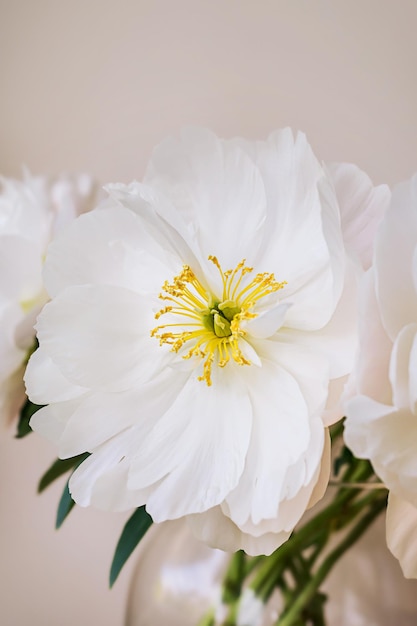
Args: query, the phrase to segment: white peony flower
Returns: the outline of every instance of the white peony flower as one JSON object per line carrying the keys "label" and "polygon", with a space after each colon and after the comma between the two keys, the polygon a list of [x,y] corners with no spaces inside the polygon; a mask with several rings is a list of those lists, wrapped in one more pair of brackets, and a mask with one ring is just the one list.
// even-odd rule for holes
{"label": "white peony flower", "polygon": [[[266,142],[222,141],[206,130],[184,130],[180,140],[168,139],[155,150],[143,184],[111,185],[107,188],[113,204],[79,218],[51,247],[45,267],[45,284],[51,298],[36,323],[40,347],[30,359],[26,375],[27,389],[33,403],[49,404],[32,418],[31,426],[57,444],[61,458],[91,452],[70,479],[71,494],[80,505],[120,510],[145,504],[155,522],[186,516],[196,534],[211,545],[230,550],[242,548],[251,554],[270,553],[286,540],[307,507],[322,496],[328,477],[328,436],[323,414],[329,399],[329,382],[342,379],[352,368],[356,337],[356,286],[364,249],[353,228],[348,238],[354,254],[347,256],[341,225],[341,213],[331,175],[320,165],[303,135],[286,130],[272,134]],[[360,217],[361,198],[339,197],[346,221],[354,226]],[[355,167],[350,176],[364,177]],[[369,220],[377,221],[375,210]]]}
{"label": "white peony flower", "polygon": [[0,390],[0,424],[6,425],[15,417],[24,400],[23,374],[29,352],[33,347],[35,336],[33,325],[37,315],[47,298],[42,281],[42,265],[49,241],[65,224],[87,209],[92,199],[92,183],[88,177],[81,176],[73,180],[63,177],[49,184],[46,179],[25,174],[24,180],[0,179]]}
{"label": "white peony flower", "polygon": [[362,289],[361,348],[353,382],[350,391],[353,396],[347,403],[346,442],[357,456],[371,460],[377,474],[391,491],[388,505],[387,528],[387,542],[392,551],[400,560],[406,577],[417,577],[417,560],[410,557],[417,552],[417,456],[416,452],[417,432],[417,175],[410,181],[399,186],[394,191],[391,204],[376,237],[374,269],[367,272]]}

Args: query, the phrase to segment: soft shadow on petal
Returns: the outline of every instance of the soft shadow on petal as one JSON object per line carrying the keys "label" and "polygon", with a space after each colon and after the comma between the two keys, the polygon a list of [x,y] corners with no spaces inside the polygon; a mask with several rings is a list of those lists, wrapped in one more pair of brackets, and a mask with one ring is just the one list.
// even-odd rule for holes
{"label": "soft shadow on petal", "polygon": [[351,376],[345,398],[345,402],[356,393],[367,395],[377,401],[387,404],[391,403],[392,395],[389,380],[389,362],[391,357],[392,343],[383,326],[375,291],[375,278],[374,269],[370,268],[365,274],[361,280],[359,291],[359,304],[360,308],[359,325],[359,350],[356,361],[356,366],[354,372]]}
{"label": "soft shadow on petal", "polygon": [[347,163],[328,164],[328,170],[334,185],[340,209],[343,238],[348,253],[353,259],[357,259],[365,270],[371,266],[375,234],[384,213],[388,207],[391,195],[388,185],[381,185],[374,187],[368,175],[359,169],[356,165]]}
{"label": "soft shadow on petal", "polygon": [[124,456],[133,435],[130,431],[126,431],[100,447],[77,468],[70,478],[69,487],[73,499],[81,506],[94,506],[100,510],[121,511],[143,505],[149,495],[149,490],[136,490],[127,488],[127,476],[129,468],[129,459]]}
{"label": "soft shadow on petal", "polygon": [[400,329],[410,323],[414,323],[417,318],[417,292],[414,285],[413,268],[413,260],[417,239],[417,174],[411,180],[395,187],[393,192],[391,205],[378,232],[375,245],[376,291],[384,326],[393,342]]}
{"label": "soft shadow on petal", "polygon": [[319,476],[310,497],[308,508],[310,508],[323,498],[328,486],[331,469],[331,440],[329,430],[327,427],[325,430],[324,445]]}
{"label": "soft shadow on petal", "polygon": [[60,370],[46,353],[39,347],[30,358],[25,373],[24,378],[27,394],[31,401],[36,404],[42,405],[54,402],[60,402],[76,398],[88,391],[87,388],[72,384],[69,380],[64,377]]}
{"label": "soft shadow on petal", "polygon": [[106,285],[85,285],[67,288],[52,301],[45,306],[38,319],[37,326],[39,341],[44,351],[60,369],[63,375],[76,385],[99,389],[118,391],[131,388],[141,381],[145,382],[157,371],[165,354],[156,341],[150,337],[150,329],[156,324],[148,303],[144,302],[138,294],[127,289]]}
{"label": "soft shadow on petal", "polygon": [[[60,444],[60,456],[73,456],[86,451],[94,452],[96,448],[120,433],[127,429],[131,429],[132,441],[136,440],[138,447],[159,419],[174,401],[188,377],[188,373],[176,373],[175,378],[168,369],[137,389],[118,393],[97,392],[81,401],[74,411],[61,437]],[[135,453],[135,448],[131,445],[123,453],[129,457]],[[165,389],[164,394],[160,393],[161,388]]]}
{"label": "soft shadow on petal", "polygon": [[391,492],[389,496],[387,510],[386,527],[387,543],[390,550],[399,561],[405,577],[408,578],[417,578],[417,508],[408,502],[395,495]]}
{"label": "soft shadow on petal", "polygon": [[184,128],[179,139],[171,137],[162,142],[154,151],[145,178],[145,182],[164,194],[171,201],[186,223],[192,224],[203,257],[213,254],[218,255],[220,263],[226,268],[234,268],[252,249],[254,254],[260,243],[261,227],[265,219],[266,209],[265,191],[261,175],[253,162],[240,148],[218,138],[208,130],[200,128]]}
{"label": "soft shadow on petal", "polygon": [[130,210],[121,206],[97,210],[82,216],[67,227],[63,233],[50,245],[44,270],[44,281],[49,294],[53,297],[68,286],[88,284],[116,285],[141,292],[152,287],[157,293],[165,279],[171,278],[172,269],[180,266],[178,259],[173,263],[172,256],[150,236],[142,220]]}
{"label": "soft shadow on petal", "polygon": [[285,479],[288,466],[298,461],[307,452],[310,436],[310,429],[307,407],[299,386],[294,378],[282,368],[264,360],[262,368],[257,368],[248,373],[248,387],[253,408],[254,419],[250,445],[244,471],[237,487],[227,498],[227,503],[231,517],[240,527],[250,519],[255,525],[265,518],[277,518],[282,492],[286,493],[288,489]]}
{"label": "soft shadow on petal", "polygon": [[389,375],[393,393],[393,402],[394,406],[404,409],[410,409],[410,359],[413,346],[416,340],[417,328],[417,323],[406,325],[399,333],[394,343],[392,351],[389,369]]}
{"label": "soft shadow on petal", "polygon": [[291,532],[269,533],[256,537],[241,531],[222,511],[220,507],[215,507],[201,514],[187,516],[187,520],[192,530],[196,537],[211,547],[216,547],[229,552],[234,552],[242,548],[249,556],[255,556],[261,554],[269,555],[289,538]]}
{"label": "soft shadow on petal", "polygon": [[245,387],[232,367],[228,366],[223,372],[213,372],[213,388],[191,377],[165,414],[158,422],[138,450],[132,465],[130,484],[145,486],[159,479],[164,479],[151,495],[147,504],[149,512],[156,522],[206,510],[220,503],[236,485],[242,473],[252,428],[252,407]]}
{"label": "soft shadow on petal", "polygon": [[[349,373],[352,369],[357,346],[357,293],[358,277],[356,268],[348,261],[346,268],[343,292],[331,318],[324,327],[313,332],[305,332],[299,331],[299,336],[295,339],[318,354],[325,356],[329,364],[329,378],[338,378]],[[288,313],[288,325],[291,326],[292,308]]]}

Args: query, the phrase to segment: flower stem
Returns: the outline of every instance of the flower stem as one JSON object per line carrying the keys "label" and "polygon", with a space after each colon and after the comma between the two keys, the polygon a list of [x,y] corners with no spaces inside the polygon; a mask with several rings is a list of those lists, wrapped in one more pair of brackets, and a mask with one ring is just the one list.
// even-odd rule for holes
{"label": "flower stem", "polygon": [[301,613],[312,599],[321,584],[337,561],[360,537],[367,529],[381,512],[386,508],[386,499],[378,498],[370,509],[359,521],[334,550],[325,559],[309,582],[303,586],[301,590],[296,596],[290,607],[282,614],[276,623],[276,626],[293,626],[297,624]]}

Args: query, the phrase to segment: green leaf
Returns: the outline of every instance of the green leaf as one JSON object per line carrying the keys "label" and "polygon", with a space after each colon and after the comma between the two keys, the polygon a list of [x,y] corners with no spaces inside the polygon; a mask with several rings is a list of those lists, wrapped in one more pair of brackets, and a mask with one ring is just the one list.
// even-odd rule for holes
{"label": "green leaf", "polygon": [[29,422],[34,413],[36,413],[39,409],[43,408],[43,405],[39,405],[32,403],[28,398],[20,412],[17,428],[17,431],[15,437],[20,439],[32,432]]}
{"label": "green leaf", "polygon": [[125,525],[116,547],[111,567],[109,581],[111,587],[112,587],[125,563],[147,531],[153,523],[151,516],[146,511],[143,505],[134,512]]}
{"label": "green leaf", "polygon": [[85,453],[77,456],[62,460],[61,459],[57,459],[42,476],[38,484],[38,493],[41,493],[45,489],[53,482],[62,475],[68,471],[77,467],[83,461],[89,456],[89,453]]}
{"label": "green leaf", "polygon": [[59,529],[64,521],[71,511],[75,504],[74,500],[73,500],[69,491],[68,482],[70,481],[67,481],[59,503],[58,508],[55,528]]}

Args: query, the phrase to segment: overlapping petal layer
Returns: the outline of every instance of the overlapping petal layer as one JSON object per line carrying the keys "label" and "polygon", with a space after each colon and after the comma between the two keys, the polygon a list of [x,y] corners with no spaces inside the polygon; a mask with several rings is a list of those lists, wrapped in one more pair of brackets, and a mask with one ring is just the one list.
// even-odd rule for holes
{"label": "overlapping petal layer", "polygon": [[417,457],[416,453],[417,427],[417,296],[415,277],[415,262],[417,251],[417,176],[394,189],[391,205],[381,225],[376,238],[374,268],[368,272],[362,287],[361,346],[355,373],[350,386],[350,398],[346,405],[347,417],[345,435],[347,443],[357,456],[370,459],[378,475],[391,491],[387,519],[387,544],[400,561],[406,575],[417,577],[417,570],[411,565],[416,551],[417,521],[415,510],[417,503]]}
{"label": "overlapping petal layer", "polygon": [[26,174],[22,181],[7,179],[0,179],[0,352],[1,356],[0,377],[0,423],[3,427],[15,418],[24,400],[23,372],[26,358],[35,341],[34,323],[37,315],[47,298],[42,279],[42,267],[47,247],[51,239],[70,221],[89,208],[95,195],[90,177],[83,176],[73,179],[63,177],[52,182]]}
{"label": "overlapping petal layer", "polygon": [[201,539],[231,551],[242,547],[251,554],[268,553],[285,541],[307,507],[321,496],[328,476],[328,436],[322,416],[329,399],[329,384],[351,371],[356,338],[354,304],[362,260],[346,253],[345,240],[353,250],[369,248],[360,227],[351,229],[347,240],[342,228],[344,212],[350,214],[346,221],[354,224],[361,200],[352,197],[352,185],[335,188],[333,179],[317,160],[302,133],[295,138],[289,129],[272,134],[266,142],[226,141],[203,129],[189,129],[159,145],[152,157],[143,183],[109,185],[107,206],[81,217],[51,245],[45,268],[45,285],[53,301],[45,306],[37,325],[40,350],[32,356],[26,375],[28,394],[41,404],[50,404],[32,419],[32,427],[55,441],[62,457],[91,452],[71,478],[70,489],[77,503],[118,510],[145,504],[156,522],[186,516]]}

